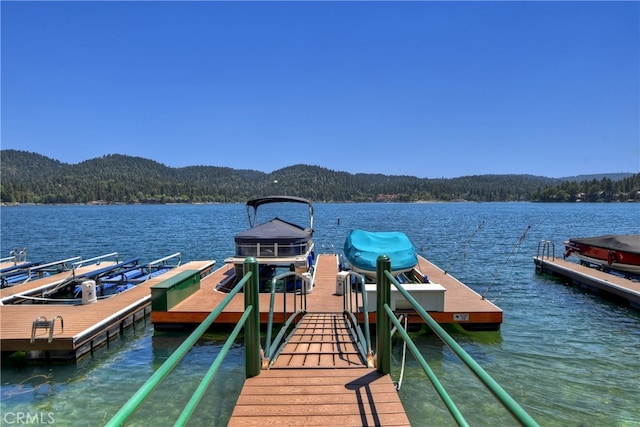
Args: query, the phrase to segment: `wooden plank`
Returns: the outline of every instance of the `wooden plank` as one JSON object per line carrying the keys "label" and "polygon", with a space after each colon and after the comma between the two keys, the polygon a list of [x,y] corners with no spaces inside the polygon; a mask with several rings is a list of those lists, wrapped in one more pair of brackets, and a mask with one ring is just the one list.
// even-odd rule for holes
{"label": "wooden plank", "polygon": [[315,369],[279,370],[264,371],[258,376],[247,379],[228,426],[277,425],[339,425],[356,426],[369,425],[410,426],[409,422],[401,402],[389,375],[381,375],[374,369],[363,368],[355,370]]}
{"label": "wooden plank", "polygon": [[282,416],[282,415],[258,418],[237,416],[231,419],[228,425],[232,427],[253,426],[328,426],[356,427],[369,426],[385,426],[389,427],[400,426],[411,426],[408,421],[405,422],[406,415],[401,413],[378,413],[377,411],[375,415],[363,413],[356,415],[324,415],[315,414],[302,416],[298,415]]}

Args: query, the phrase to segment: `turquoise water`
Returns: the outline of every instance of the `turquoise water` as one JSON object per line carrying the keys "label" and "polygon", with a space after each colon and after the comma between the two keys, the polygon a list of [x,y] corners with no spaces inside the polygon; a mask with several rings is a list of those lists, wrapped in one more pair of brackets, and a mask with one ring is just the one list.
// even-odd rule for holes
{"label": "turquoise water", "polygon": [[[613,233],[640,233],[640,204],[429,203],[425,204],[315,204],[315,239],[319,252],[340,251],[347,232],[352,228],[405,231],[420,253],[504,309],[504,322],[500,332],[468,332],[448,327],[454,338],[543,426],[640,426],[640,312],[563,285],[560,280],[536,274],[533,261],[540,239],[554,241],[557,255],[561,255],[563,239]],[[1,254],[4,258],[13,247],[27,247],[30,259],[54,260],[80,255],[87,258],[118,250],[123,259],[141,255],[147,262],[177,252],[183,252],[183,260],[214,259],[220,264],[233,252],[233,235],[247,228],[244,204],[223,205],[95,206],[22,206],[1,208]],[[103,425],[182,341],[184,334],[155,333],[151,324],[142,322],[93,355],[71,365],[18,365],[2,362],[1,425],[36,423],[75,426]],[[415,341],[472,426],[514,425],[512,419],[496,406],[448,349],[429,333],[415,333]],[[225,335],[208,334],[132,419],[132,425],[171,425],[222,346]],[[191,425],[225,425],[243,381],[243,347],[235,346],[192,419]],[[455,425],[416,363],[409,358],[400,393],[413,425]],[[394,347],[394,376],[399,376],[402,347],[399,341]]]}

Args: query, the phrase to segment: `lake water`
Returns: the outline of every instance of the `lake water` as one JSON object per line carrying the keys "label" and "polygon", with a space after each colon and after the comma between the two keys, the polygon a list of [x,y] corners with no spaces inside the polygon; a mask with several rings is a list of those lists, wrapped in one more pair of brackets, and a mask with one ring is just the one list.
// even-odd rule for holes
{"label": "lake water", "polygon": [[[536,274],[533,259],[542,238],[553,242],[560,257],[565,238],[628,233],[640,234],[640,204],[418,203],[414,204],[315,204],[315,239],[318,252],[341,251],[347,232],[354,227],[375,231],[401,230],[411,238],[418,252],[503,308],[505,318],[500,332],[466,332],[453,327],[447,329],[470,355],[543,426],[640,426],[640,312],[563,285],[560,280]],[[1,208],[1,255],[5,258],[14,247],[27,247],[30,259],[50,261],[80,255],[87,258],[118,251],[122,259],[139,256],[148,262],[181,251],[184,260],[215,259],[219,265],[234,251],[233,235],[247,228],[246,210],[243,204],[221,205],[91,206],[18,206]],[[151,323],[140,323],[89,357],[71,364],[33,365],[2,362],[1,425],[34,423],[73,426],[102,426],[151,375],[186,336],[181,333],[154,333]],[[412,334],[423,354],[472,426],[514,425],[512,418],[496,406],[452,353],[428,332]],[[224,333],[209,333],[131,419],[131,425],[172,425],[224,341]],[[225,425],[243,381],[244,350],[240,341],[233,349],[191,420],[191,425]],[[412,425],[455,425],[420,368],[409,356],[400,393]],[[394,346],[394,378],[399,376],[403,345],[398,341]]]}

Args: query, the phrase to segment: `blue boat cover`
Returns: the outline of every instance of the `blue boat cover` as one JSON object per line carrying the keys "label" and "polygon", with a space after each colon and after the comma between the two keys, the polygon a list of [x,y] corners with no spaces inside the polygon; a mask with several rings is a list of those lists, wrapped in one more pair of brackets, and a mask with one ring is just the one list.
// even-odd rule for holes
{"label": "blue boat cover", "polygon": [[382,254],[386,255],[390,258],[392,271],[401,271],[410,269],[417,265],[418,261],[416,251],[413,245],[407,236],[401,232],[372,232],[355,229],[348,234],[344,244],[344,252],[347,259],[351,265],[361,270],[375,272],[376,268],[377,258]]}

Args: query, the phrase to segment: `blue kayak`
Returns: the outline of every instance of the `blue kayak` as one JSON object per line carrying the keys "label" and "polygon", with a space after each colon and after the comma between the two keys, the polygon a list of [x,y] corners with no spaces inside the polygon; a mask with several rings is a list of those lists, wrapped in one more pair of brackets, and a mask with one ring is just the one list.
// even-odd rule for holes
{"label": "blue kayak", "polygon": [[390,258],[391,264],[391,270],[393,274],[398,274],[410,270],[417,265],[418,261],[416,251],[413,245],[407,236],[401,232],[372,232],[355,229],[348,234],[344,244],[344,253],[353,270],[365,273],[369,275],[375,274],[377,259],[382,254],[386,255]]}

